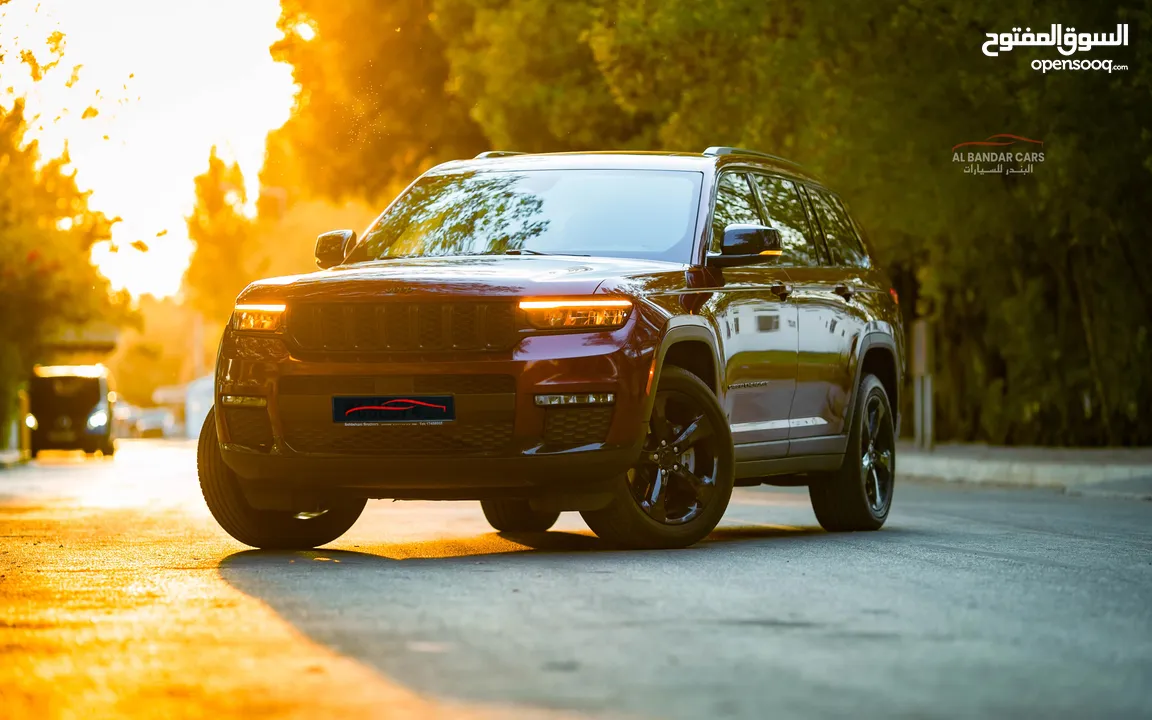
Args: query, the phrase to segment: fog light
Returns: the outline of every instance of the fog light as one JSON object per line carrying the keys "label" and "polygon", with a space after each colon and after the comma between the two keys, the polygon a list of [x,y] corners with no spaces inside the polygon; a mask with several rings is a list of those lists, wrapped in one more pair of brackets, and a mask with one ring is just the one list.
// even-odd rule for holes
{"label": "fog light", "polygon": [[264,407],[268,404],[266,397],[226,395],[222,395],[221,400],[222,404],[228,406],[251,407]]}
{"label": "fog light", "polygon": [[578,394],[552,394],[535,396],[535,405],[540,406],[583,405],[599,405],[614,404],[614,393],[580,393]]}

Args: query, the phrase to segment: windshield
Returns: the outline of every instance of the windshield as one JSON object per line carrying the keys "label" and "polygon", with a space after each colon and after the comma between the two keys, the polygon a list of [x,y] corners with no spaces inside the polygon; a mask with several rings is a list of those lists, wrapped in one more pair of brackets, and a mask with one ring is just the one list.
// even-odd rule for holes
{"label": "windshield", "polygon": [[582,169],[453,173],[428,175],[416,182],[369,228],[350,260],[359,261],[404,257],[505,254],[511,252],[639,258],[689,262],[696,220],[702,173],[686,171]]}
{"label": "windshield", "polygon": [[30,385],[30,400],[32,413],[43,415],[55,413],[72,414],[88,414],[101,400],[101,388],[100,379],[76,376],[57,376],[55,377],[32,377]]}

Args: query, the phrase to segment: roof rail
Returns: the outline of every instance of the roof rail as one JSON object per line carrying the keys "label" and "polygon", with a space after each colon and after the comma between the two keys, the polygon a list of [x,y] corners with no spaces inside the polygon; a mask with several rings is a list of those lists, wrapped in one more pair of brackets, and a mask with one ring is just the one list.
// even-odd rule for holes
{"label": "roof rail", "polygon": [[741,155],[745,155],[765,158],[798,167],[802,167],[798,163],[782,157],[754,150],[735,147],[723,146],[712,146],[704,150],[702,154],[708,156]]}
{"label": "roof rail", "polygon": [[475,157],[475,159],[481,159],[502,157],[520,155],[526,154],[526,153],[514,151],[506,151],[493,150],[482,152]]}

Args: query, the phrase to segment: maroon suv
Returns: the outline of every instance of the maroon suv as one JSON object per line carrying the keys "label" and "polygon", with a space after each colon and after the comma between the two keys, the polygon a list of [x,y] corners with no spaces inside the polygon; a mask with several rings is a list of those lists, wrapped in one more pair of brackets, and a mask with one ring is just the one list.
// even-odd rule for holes
{"label": "maroon suv", "polygon": [[595,534],[620,547],[683,547],[703,539],[722,518],[734,485],[807,485],[818,520],[828,530],[875,530],[886,521],[893,494],[898,399],[904,367],[903,335],[896,295],[839,198],[792,162],[751,151],[716,146],[701,154],[631,153],[522,154],[496,151],[434,167],[402,192],[361,237],[348,230],[321,235],[315,248],[319,272],[254,282],[240,296],[218,352],[215,407],[200,435],[198,462],[203,494],[215,518],[236,540],[262,548],[307,548],[334,541],[356,521],[368,498],[478,500],[493,528],[511,532],[545,531],[563,511],[579,511]]}

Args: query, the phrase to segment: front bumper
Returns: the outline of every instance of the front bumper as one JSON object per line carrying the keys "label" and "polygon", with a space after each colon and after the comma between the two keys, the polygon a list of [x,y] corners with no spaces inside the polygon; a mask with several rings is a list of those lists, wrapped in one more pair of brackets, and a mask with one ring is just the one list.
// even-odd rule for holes
{"label": "front bumper", "polygon": [[[622,329],[607,332],[526,336],[510,351],[464,355],[384,356],[334,359],[296,356],[288,339],[225,331],[217,365],[216,388],[217,426],[224,462],[248,485],[354,492],[374,497],[467,497],[506,493],[528,496],[595,489],[634,465],[647,431],[643,411],[653,353],[652,333],[634,317]],[[388,394],[399,386],[405,392],[457,387],[458,426],[448,428],[417,426],[358,428],[333,424],[330,411],[332,394]],[[560,415],[589,409],[537,407],[536,394],[613,392],[616,402],[598,414]],[[220,404],[222,394],[266,398],[267,408],[245,408],[236,413]],[[374,388],[375,392],[349,392],[348,388]]]}

